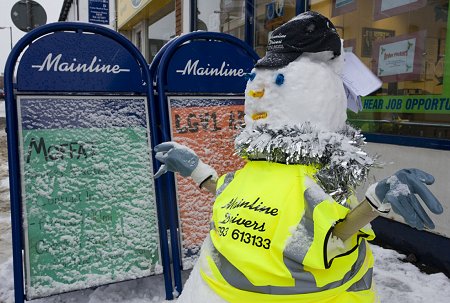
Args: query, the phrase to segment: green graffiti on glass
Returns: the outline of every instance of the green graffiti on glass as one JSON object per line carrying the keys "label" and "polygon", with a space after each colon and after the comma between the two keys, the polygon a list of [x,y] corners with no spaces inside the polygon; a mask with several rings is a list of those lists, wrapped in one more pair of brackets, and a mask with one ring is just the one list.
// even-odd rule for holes
{"label": "green graffiti on glass", "polygon": [[27,233],[27,261],[29,268],[28,281],[32,298],[50,294],[93,286],[151,275],[155,272],[155,266],[160,263],[159,259],[157,222],[152,179],[150,152],[146,127],[123,128],[105,129],[49,129],[23,130],[22,138],[24,198],[26,211]]}

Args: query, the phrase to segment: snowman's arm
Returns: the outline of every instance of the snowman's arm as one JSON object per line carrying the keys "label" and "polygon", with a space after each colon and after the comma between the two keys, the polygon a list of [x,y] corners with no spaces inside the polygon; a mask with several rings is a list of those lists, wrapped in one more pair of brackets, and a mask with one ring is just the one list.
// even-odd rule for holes
{"label": "snowman's arm", "polygon": [[213,186],[217,181],[218,176],[214,168],[206,164],[198,157],[194,151],[187,147],[172,141],[168,141],[160,144],[154,147],[155,154],[155,158],[162,163],[154,178],[157,178],[169,171],[178,173],[184,177],[190,176],[196,183],[200,185],[200,188],[204,187],[215,194],[215,187]]}
{"label": "snowman's arm", "polygon": [[332,232],[333,235],[339,238],[344,241],[351,237],[352,235],[357,234],[359,230],[365,226],[381,214],[367,199],[365,199],[360,203],[352,210],[348,213],[344,220],[336,224]]}
{"label": "snowman's arm", "polygon": [[419,169],[412,168],[408,169],[402,169],[398,171],[393,175],[384,179],[377,183],[371,185],[366,192],[366,199],[348,214],[344,220],[336,225],[333,232],[334,235],[344,240],[350,236],[375,218],[381,213],[387,214],[391,209],[403,218],[408,225],[419,230],[426,228],[433,229],[435,225],[419,202],[415,195],[420,196],[423,201],[432,213],[439,214],[443,213],[443,208],[440,202],[426,186],[434,183],[434,177],[426,172]]}
{"label": "snowman's arm", "polygon": [[215,195],[216,193],[217,179],[213,178],[209,178],[200,184],[200,188],[204,188],[210,192]]}

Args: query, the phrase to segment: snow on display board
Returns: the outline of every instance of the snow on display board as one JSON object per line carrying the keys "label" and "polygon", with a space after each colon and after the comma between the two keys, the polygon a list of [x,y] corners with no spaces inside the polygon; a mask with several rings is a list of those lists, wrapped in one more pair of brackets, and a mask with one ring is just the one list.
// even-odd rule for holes
{"label": "snow on display board", "polygon": [[[194,150],[202,160],[215,168],[219,176],[231,171],[239,170],[245,162],[235,154],[234,145],[234,138],[239,132],[244,123],[244,97],[209,97],[205,96],[185,97],[173,96],[168,98],[171,121],[171,132],[173,140]],[[182,264],[184,270],[192,268],[204,239],[209,231],[212,212],[213,195],[198,187],[191,178],[183,178],[177,174],[176,178],[180,225],[181,225],[182,251]]]}
{"label": "snow on display board", "polygon": [[147,101],[145,97],[72,97],[18,96],[19,133],[21,157],[22,198],[25,256],[26,294],[29,299],[121,281],[143,277],[162,272],[160,264],[159,242],[152,170],[150,136],[147,114]]}

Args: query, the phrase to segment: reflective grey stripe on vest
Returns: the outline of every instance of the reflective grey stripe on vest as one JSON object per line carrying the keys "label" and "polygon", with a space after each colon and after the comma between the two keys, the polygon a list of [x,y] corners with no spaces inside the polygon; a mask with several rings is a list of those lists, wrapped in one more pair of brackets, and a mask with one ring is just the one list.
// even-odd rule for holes
{"label": "reflective grey stripe on vest", "polygon": [[354,292],[366,290],[370,289],[372,285],[373,269],[374,268],[370,268],[362,278],[358,281],[353,284],[347,291],[351,291]]}
{"label": "reflective grey stripe on vest", "polygon": [[[231,182],[234,178],[235,172],[230,172],[225,175],[223,184],[217,189],[216,193],[216,197],[218,197]],[[214,221],[211,221],[210,224],[210,230],[215,230],[215,226]]]}
{"label": "reflective grey stripe on vest", "polygon": [[[303,265],[298,264],[286,264],[291,270],[291,272],[295,281],[295,286],[290,287],[272,286],[255,286],[234,266],[222,255],[216,250],[213,252],[218,255],[219,259],[218,267],[224,279],[232,286],[239,289],[258,293],[284,295],[299,294],[311,293],[324,291],[338,287],[352,279],[359,271],[366,257],[366,243],[363,239],[360,246],[357,259],[350,270],[347,273],[342,280],[330,283],[322,287],[317,287],[314,277],[310,272],[304,271]],[[369,270],[364,277],[371,280],[372,271]],[[361,280],[352,285],[352,291],[356,290],[358,286],[362,286],[362,284],[355,285],[361,281]],[[297,268],[295,272],[292,271],[292,267],[290,267],[295,265]]]}
{"label": "reflective grey stripe on vest", "polygon": [[228,172],[224,178],[224,182],[223,183],[216,192],[216,197],[218,197],[223,191],[231,182],[234,178],[235,172],[230,172],[229,174]]}

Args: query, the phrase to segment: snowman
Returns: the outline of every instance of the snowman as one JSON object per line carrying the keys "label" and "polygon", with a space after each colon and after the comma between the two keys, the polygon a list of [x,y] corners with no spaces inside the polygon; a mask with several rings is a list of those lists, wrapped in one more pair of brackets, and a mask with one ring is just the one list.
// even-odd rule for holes
{"label": "snowman", "polygon": [[191,149],[174,142],[165,142],[155,147],[156,158],[163,163],[155,178],[169,170],[192,178],[202,187],[216,194],[210,232],[202,247],[200,256],[177,303],[226,302],[301,302],[305,303],[336,302],[378,302],[372,278],[374,260],[367,240],[375,238],[369,222],[381,213],[393,210],[401,215],[409,225],[419,229],[435,227],[414,194],[419,195],[432,212],[441,213],[443,208],[425,185],[435,181],[431,175],[416,169],[405,169],[371,186],[366,194],[367,199],[358,204],[352,189],[365,179],[374,162],[362,149],[365,142],[359,131],[346,124],[347,99],[341,75],[344,62],[342,42],[330,20],[318,13],[310,11],[299,15],[275,30],[270,37],[266,55],[258,61],[250,74],[245,92],[245,127],[235,140],[236,152],[246,160],[244,168],[219,177],[214,169],[199,159]]}

